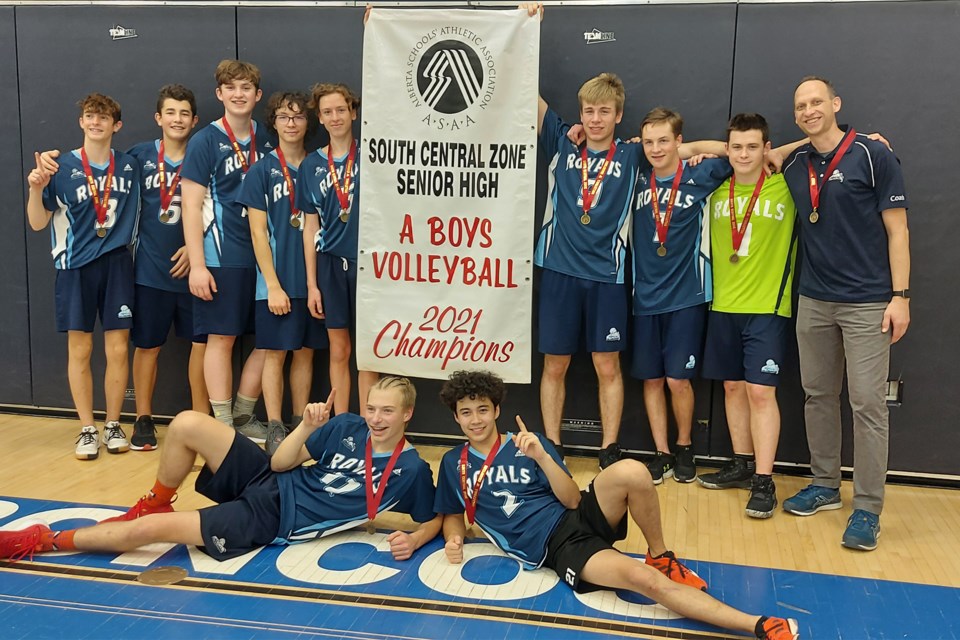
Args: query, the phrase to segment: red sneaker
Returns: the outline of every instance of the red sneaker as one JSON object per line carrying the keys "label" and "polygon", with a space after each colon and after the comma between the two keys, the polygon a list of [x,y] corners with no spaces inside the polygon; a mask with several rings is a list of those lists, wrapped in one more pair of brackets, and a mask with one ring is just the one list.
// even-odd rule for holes
{"label": "red sneaker", "polygon": [[146,515],[157,513],[168,513],[174,511],[172,504],[176,499],[176,493],[170,503],[162,505],[152,505],[147,502],[149,497],[145,495],[135,505],[122,515],[111,517],[101,521],[101,523],[109,522],[128,521],[137,519]]}
{"label": "red sneaker", "polygon": [[37,524],[18,531],[0,531],[0,558],[16,561],[26,557],[31,561],[35,552],[44,551],[41,541],[43,534],[51,532],[50,528],[43,524]]}
{"label": "red sneaker", "polygon": [[758,620],[755,631],[757,638],[761,640],[797,640],[799,637],[799,629],[797,621],[791,618],[767,617],[762,617]]}
{"label": "red sneaker", "polygon": [[693,571],[685,566],[677,559],[672,551],[667,551],[659,557],[653,557],[648,548],[645,563],[655,568],[671,580],[678,583],[687,585],[703,591],[707,591],[707,583]]}

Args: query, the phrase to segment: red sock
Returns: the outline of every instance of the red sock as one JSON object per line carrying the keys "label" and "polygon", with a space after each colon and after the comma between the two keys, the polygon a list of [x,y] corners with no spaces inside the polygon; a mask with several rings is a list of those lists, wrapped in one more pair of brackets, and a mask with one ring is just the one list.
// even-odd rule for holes
{"label": "red sock", "polygon": [[176,492],[177,487],[168,487],[162,484],[157,480],[153,488],[147,497],[147,503],[153,506],[161,506],[170,504]]}
{"label": "red sock", "polygon": [[56,551],[77,550],[74,541],[74,537],[76,530],[56,531],[45,532],[41,537],[42,551]]}

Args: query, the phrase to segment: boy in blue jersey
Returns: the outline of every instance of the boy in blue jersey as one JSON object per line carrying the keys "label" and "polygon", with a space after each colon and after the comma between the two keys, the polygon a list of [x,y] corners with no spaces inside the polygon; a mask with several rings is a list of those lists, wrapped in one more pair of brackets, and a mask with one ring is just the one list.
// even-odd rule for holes
{"label": "boy in blue jersey", "polygon": [[811,484],[783,503],[784,511],[805,517],[822,510],[840,509],[841,459],[840,395],[845,371],[853,418],[854,450],[854,485],[853,510],[842,538],[842,545],[857,550],[875,550],[879,536],[889,449],[889,418],[886,396],[890,346],[904,336],[910,322],[909,296],[910,258],[905,186],[898,158],[882,144],[855,132],[853,128],[841,129],[836,120],[842,103],[831,82],[812,75],[801,80],[794,93],[795,123],[810,140],[793,154],[785,164],[784,175],[798,210],[803,266],[799,274],[797,326],[801,379],[805,394],[804,416],[814,478]]}
{"label": "boy in blue jersey", "polygon": [[565,398],[565,379],[572,357],[583,341],[592,359],[599,384],[599,406],[603,433],[599,461],[602,469],[620,459],[618,437],[623,405],[623,385],[619,355],[626,345],[627,293],[623,282],[631,204],[639,157],[636,145],[621,144],[615,136],[615,126],[623,117],[624,87],[617,75],[604,73],[586,82],[577,93],[586,141],[581,147],[566,139],[570,127],[539,97],[538,128],[540,144],[550,168],[547,206],[535,252],[535,264],[543,269],[539,297],[539,350],[545,355],[540,389],[541,409],[547,437],[558,446]]}
{"label": "boy in blue jersey", "polygon": [[[726,159],[707,159],[694,166],[681,160],[682,120],[679,114],[664,108],[656,108],[648,113],[641,124],[642,149],[651,168],[639,173],[631,239],[634,268],[633,312],[634,318],[632,375],[644,381],[644,402],[657,452],[649,467],[655,485],[672,476],[679,482],[692,482],[696,475],[691,439],[694,403],[691,381],[700,363],[706,317],[706,305],[712,298],[708,227],[703,216],[706,199],[733,172]],[[671,391],[671,402],[678,430],[676,455],[671,454],[667,433],[667,408],[664,381]]]}
{"label": "boy in blue jersey", "polygon": [[[573,589],[582,592],[605,588],[636,591],[687,617],[728,628],[755,632],[758,638],[785,640],[798,638],[796,621],[748,615],[721,603],[705,593],[706,583],[679,562],[663,543],[657,492],[642,463],[624,459],[601,471],[586,490],[580,491],[548,438],[528,431],[518,415],[518,434],[500,434],[496,423],[505,391],[504,381],[491,373],[459,371],[450,376],[441,390],[441,399],[452,411],[468,442],[447,452],[441,461],[435,505],[436,513],[442,514],[446,556],[452,564],[462,563],[465,533],[464,513],[483,530],[492,542],[527,569],[548,567]],[[626,537],[628,512],[650,545],[644,563],[614,550],[613,543]]]}
{"label": "boy in blue jersey", "polygon": [[304,139],[308,131],[308,96],[298,92],[277,92],[268,101],[266,121],[279,137],[279,146],[255,163],[244,180],[239,202],[247,207],[254,250],[258,264],[256,294],[256,347],[266,351],[263,373],[263,392],[268,420],[266,450],[272,454],[286,435],[281,416],[283,389],[283,370],[287,352],[294,351],[289,374],[294,417],[292,423],[297,425],[307,403],[312,381],[314,349],[327,348],[327,336],[323,322],[311,316],[307,307],[306,279],[304,263],[303,214],[295,206],[295,184],[298,178],[298,170],[305,156]]}
{"label": "boy in blue jersey", "polygon": [[175,84],[162,87],[159,93],[155,118],[162,131],[162,138],[136,145],[128,152],[138,159],[142,172],[141,211],[135,246],[136,315],[131,336],[134,345],[133,374],[137,413],[130,447],[135,450],[153,450],[157,445],[152,413],[152,401],[156,380],[159,353],[172,325],[178,338],[191,340],[188,373],[193,409],[205,412],[208,400],[203,375],[203,364],[206,336],[195,334],[193,323],[193,301],[186,280],[189,268],[181,221],[180,173],[189,135],[198,121],[194,94],[184,86]]}
{"label": "boy in blue jersey", "polygon": [[[442,520],[432,510],[434,491],[431,470],[403,436],[414,409],[415,389],[407,378],[386,377],[371,388],[366,407],[366,419],[350,413],[330,418],[335,390],[325,403],[308,404],[302,422],[284,441],[272,457],[236,431],[209,416],[196,412],[183,412],[170,424],[154,488],[126,513],[90,527],[56,532],[41,524],[16,532],[0,532],[0,557],[17,559],[34,553],[69,549],[122,552],[156,542],[196,545],[218,561],[232,558],[267,544],[290,544],[314,539],[371,522],[377,514],[389,511],[408,513],[421,525],[411,533],[395,531],[386,537],[395,560],[404,560],[438,533]],[[177,489],[192,469],[197,453],[206,461],[195,483],[198,491],[220,504],[197,511],[174,512],[171,505]],[[302,466],[307,460],[316,460],[316,464]],[[376,483],[369,492],[367,483]]]}
{"label": "boy in blue jersey", "polygon": [[[354,329],[356,316],[357,255],[358,249],[360,156],[352,128],[361,101],[347,85],[322,83],[313,86],[309,108],[316,110],[318,119],[329,135],[329,144],[308,155],[303,161],[297,186],[296,205],[305,215],[303,237],[309,311],[314,318],[325,320],[329,341],[329,373],[331,386],[341,390],[337,397],[336,413],[346,412],[349,408],[351,380],[349,363],[352,351],[351,333]],[[379,374],[371,371],[358,371],[358,396],[363,399]]]}
{"label": "boy in blue jersey", "polygon": [[249,168],[268,148],[267,135],[252,118],[253,111],[262,94],[259,88],[260,73],[256,66],[239,60],[223,60],[216,69],[217,97],[224,105],[224,115],[198,132],[188,145],[182,168],[182,194],[184,235],[190,264],[189,287],[194,297],[195,333],[208,335],[204,364],[204,376],[214,415],[226,424],[233,424],[258,443],[265,440],[266,430],[252,414],[259,393],[265,352],[256,348],[248,357],[242,372],[235,406],[233,402],[232,353],[237,336],[250,333],[253,325],[256,276],[254,255],[245,208],[238,201],[243,178]]}
{"label": "boy in blue jersey", "polygon": [[[108,96],[94,93],[79,101],[80,113],[79,124],[84,133],[83,145],[65,156],[55,173],[43,168],[39,152],[35,153],[36,167],[28,175],[29,194],[26,210],[30,227],[38,232],[51,224],[52,253],[56,270],[56,329],[68,333],[68,378],[71,392],[82,427],[77,440],[75,454],[78,459],[96,459],[102,442],[110,453],[125,453],[129,446],[119,421],[128,375],[128,343],[134,304],[133,265],[129,250],[139,205],[139,168],[135,158],[111,149],[112,136],[122,127],[120,104]],[[106,420],[102,438],[95,425],[93,411],[93,384],[90,366],[95,322],[98,314],[104,331]]]}
{"label": "boy in blue jersey", "polygon": [[[190,133],[197,122],[195,96],[185,86],[173,84],[162,87],[159,93],[155,118],[162,131],[162,138],[136,145],[126,153],[138,160],[142,179],[140,211],[134,242],[135,308],[131,338],[134,345],[133,372],[137,417],[130,443],[130,449],[149,451],[158,447],[152,415],[152,399],[156,381],[158,356],[172,324],[178,337],[192,340],[188,369],[193,409],[203,411],[208,404],[203,377],[203,356],[206,337],[193,334],[192,301],[186,279],[189,269],[181,226],[180,174],[179,169]],[[41,166],[52,172],[58,171],[59,150],[41,153]]]}

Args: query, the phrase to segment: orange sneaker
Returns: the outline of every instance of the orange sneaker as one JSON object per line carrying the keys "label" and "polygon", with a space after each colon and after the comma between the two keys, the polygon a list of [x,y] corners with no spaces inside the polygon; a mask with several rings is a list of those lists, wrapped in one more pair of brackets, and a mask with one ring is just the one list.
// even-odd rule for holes
{"label": "orange sneaker", "polygon": [[42,536],[51,531],[49,527],[43,524],[37,524],[18,531],[0,531],[0,558],[16,561],[26,557],[31,561],[35,553],[44,550],[41,540]]}
{"label": "orange sneaker", "polygon": [[755,629],[756,637],[761,640],[797,640],[799,637],[799,629],[797,621],[791,618],[768,617],[764,616],[759,619]]}
{"label": "orange sneaker", "polygon": [[677,559],[672,551],[667,551],[659,557],[653,557],[648,548],[647,554],[645,559],[645,563],[655,568],[671,580],[678,583],[687,585],[703,591],[707,591],[707,583],[693,571],[685,566]]}
{"label": "orange sneaker", "polygon": [[142,497],[135,505],[122,515],[111,517],[101,521],[101,523],[110,522],[128,521],[137,519],[146,515],[157,513],[168,513],[174,511],[172,504],[176,499],[176,493],[170,503],[162,505],[154,505],[147,503],[151,494]]}

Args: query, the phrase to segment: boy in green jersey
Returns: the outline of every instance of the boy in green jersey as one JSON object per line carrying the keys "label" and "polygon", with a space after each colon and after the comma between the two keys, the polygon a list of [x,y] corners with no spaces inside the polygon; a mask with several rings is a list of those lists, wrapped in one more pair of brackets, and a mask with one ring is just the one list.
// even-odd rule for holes
{"label": "boy in green jersey", "polygon": [[703,376],[724,381],[726,415],[735,457],[718,472],[699,476],[700,484],[710,489],[751,488],[746,515],[758,518],[770,518],[778,502],[772,475],[780,428],[780,415],[775,393],[784,357],[791,310],[791,290],[796,252],[796,209],[783,175],[764,176],[764,159],[770,148],[768,124],[760,114],[745,113],[734,116],[727,127],[727,152],[735,174],[712,194],[708,205],[714,276],[714,295],[708,322]]}

